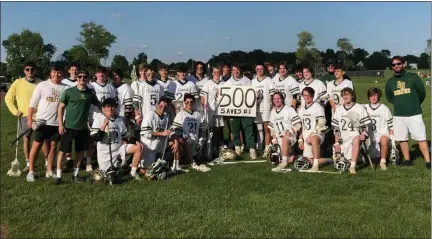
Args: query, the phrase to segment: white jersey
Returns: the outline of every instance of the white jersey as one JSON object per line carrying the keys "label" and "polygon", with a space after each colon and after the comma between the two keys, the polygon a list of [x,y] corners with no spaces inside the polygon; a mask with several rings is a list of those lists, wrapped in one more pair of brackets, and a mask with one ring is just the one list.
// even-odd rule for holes
{"label": "white jersey", "polygon": [[327,84],[327,93],[330,97],[330,99],[333,99],[337,107],[338,106],[342,106],[343,104],[343,99],[341,95],[341,90],[347,87],[353,89],[353,86],[352,81],[348,80],[349,79],[345,79],[342,81],[338,84],[337,85],[336,80],[329,81]]}
{"label": "white jersey", "polygon": [[307,139],[311,134],[311,133],[315,132],[317,120],[321,118],[325,119],[325,113],[324,108],[318,103],[316,102],[311,105],[307,107],[308,106],[303,106],[300,108],[298,113],[300,118],[302,122],[302,133],[303,139]]}
{"label": "white jersey", "polygon": [[148,113],[156,110],[156,107],[160,99],[161,98],[162,98],[164,94],[164,90],[162,86],[158,84],[156,80],[152,81],[146,81],[142,82],[138,85],[137,94],[134,95],[134,97],[133,101],[138,105],[141,107],[141,115],[143,116]]}
{"label": "white jersey", "polygon": [[196,111],[192,110],[192,112],[189,112],[183,109],[176,115],[176,116],[173,122],[171,130],[174,131],[179,129],[192,140],[198,140],[200,131],[204,126],[203,122],[201,120],[201,115]]}
{"label": "white jersey", "polygon": [[270,111],[272,107],[271,96],[272,95],[274,94],[275,90],[271,78],[267,77],[263,77],[265,78],[261,80],[258,80],[258,78],[254,78],[251,83],[256,88],[257,100],[257,112],[263,112]]}
{"label": "white jersey", "polygon": [[[204,78],[200,80],[196,79],[195,86],[196,84],[197,93],[199,99],[201,92],[201,91],[205,84],[209,81],[207,77],[204,77]],[[196,110],[203,116],[204,114],[202,105],[200,101],[201,100],[196,100],[194,104],[195,105],[194,108]],[[195,76],[191,76],[187,78],[196,78]]]}
{"label": "white jersey", "polygon": [[386,105],[379,103],[375,105],[367,104],[364,105],[368,114],[371,119],[371,123],[368,128],[368,132],[369,136],[387,135],[389,134],[389,130],[393,128],[393,117],[390,110],[389,109]]}
{"label": "white jersey", "polygon": [[273,87],[276,93],[277,92],[282,92],[285,98],[285,105],[291,106],[292,104],[293,96],[300,93],[299,89],[299,85],[297,81],[294,77],[290,76],[288,76],[283,79],[280,78],[282,77],[277,75],[272,79],[273,83]]}
{"label": "white jersey", "polygon": [[152,150],[156,150],[160,148],[161,146],[161,142],[165,142],[164,141],[166,137],[158,137],[152,136],[153,131],[154,132],[162,132],[166,129],[168,129],[168,116],[166,115],[161,115],[163,116],[158,115],[155,111],[151,111],[145,115],[143,120],[141,124],[141,129],[140,133],[141,137],[141,141],[146,145],[148,149]]}
{"label": "white jersey", "polygon": [[[118,99],[117,98],[117,94],[118,94],[117,90],[113,85],[105,83],[106,84],[102,85],[96,82],[90,82],[92,83],[88,84],[88,88],[94,90],[96,95],[98,99],[101,104],[105,99],[110,98]],[[90,109],[90,113],[89,115],[90,119],[94,119],[97,113],[102,113],[99,108],[93,105],[92,105]]]}
{"label": "white jersey", "polygon": [[69,86],[70,87],[76,86],[77,85],[77,81],[76,78],[73,82],[70,78],[66,78],[64,79],[63,79],[61,83]]}
{"label": "white jersey", "polygon": [[[314,79],[312,79],[312,81],[308,83],[307,84],[305,80],[300,83],[299,84],[299,91],[300,95],[302,95],[303,88],[310,87],[315,90],[313,101],[314,101],[319,98],[323,98],[326,94],[327,96],[327,90],[325,85],[322,81]],[[303,106],[305,105],[303,97],[301,96],[301,107],[305,107]]]}
{"label": "white jersey", "polygon": [[134,94],[132,89],[128,84],[124,83],[123,83],[117,88],[112,84],[114,88],[116,88],[118,93],[117,100],[117,107],[116,112],[118,116],[124,117],[125,115],[125,110],[127,107],[130,111],[131,110],[133,105],[133,98]]}
{"label": "white jersey", "polygon": [[60,97],[63,91],[70,87],[65,84],[61,83],[57,84],[52,83],[50,79],[42,82],[38,84],[33,92],[30,102],[29,107],[37,108],[36,119],[41,119],[46,120],[46,125],[53,126],[58,126],[57,112],[59,104]]}
{"label": "white jersey", "polygon": [[138,86],[146,81],[147,80],[143,80],[139,79],[140,80],[134,81],[131,83],[131,88],[133,91],[134,95],[138,95],[139,94],[138,90]]}
{"label": "white jersey", "polygon": [[184,95],[188,93],[193,95],[196,99],[198,97],[197,90],[197,89],[194,83],[190,81],[186,80],[182,82],[178,80],[176,80],[175,83],[175,91],[174,98],[173,102],[179,102],[183,103],[184,99]]}
{"label": "white jersey", "polygon": [[269,126],[268,124],[269,129],[274,131],[277,135],[282,135],[287,131],[288,131],[293,128],[295,124],[301,124],[301,121],[299,116],[295,110],[292,107],[284,105],[281,109],[278,110],[275,106],[271,111],[270,118]]}
{"label": "white jersey", "polygon": [[[202,79],[200,80],[195,75],[191,74],[189,75],[188,75],[186,79],[189,81],[190,81],[196,85],[201,88],[203,87],[201,85],[201,87],[199,86],[198,86],[198,82],[202,81],[202,80],[206,80],[207,82],[208,78],[205,74],[204,74]],[[205,83],[204,81],[203,83]]]}
{"label": "white jersey", "polygon": [[225,86],[248,86],[252,85],[251,81],[248,77],[244,76],[242,78],[238,79],[234,79],[234,78],[232,75],[230,79],[225,82]]}
{"label": "white jersey", "polygon": [[224,85],[226,83],[221,81],[217,82],[213,80],[209,80],[204,86],[201,91],[200,96],[204,97],[208,107],[208,111],[209,110],[215,113],[217,104],[216,97],[218,90],[219,92],[220,87]]}
{"label": "white jersey", "polygon": [[332,123],[331,123],[333,127],[338,127],[341,134],[341,137],[344,142],[350,140],[354,137],[359,135],[359,129],[354,127],[355,126],[348,116],[349,112],[355,112],[358,117],[358,122],[360,127],[366,127],[372,122],[366,111],[363,105],[355,103],[349,108],[343,105],[337,108],[332,118]]}
{"label": "white jersey", "polygon": [[[115,118],[110,120],[108,125],[105,129],[105,133],[101,141],[97,142],[97,149],[98,155],[101,154],[109,156],[110,155],[109,150],[109,146],[108,133],[110,134],[111,142],[111,151],[113,152],[118,150],[123,143],[123,139],[126,139],[129,135],[126,127],[123,121],[119,116]],[[104,121],[106,117],[100,113],[95,114],[93,123],[91,127],[91,135],[96,134],[102,126]]]}
{"label": "white jersey", "polygon": [[174,81],[169,79],[165,81],[158,79],[157,81],[164,89],[164,96],[169,99],[172,100],[174,99],[175,90],[176,88],[175,83]]}

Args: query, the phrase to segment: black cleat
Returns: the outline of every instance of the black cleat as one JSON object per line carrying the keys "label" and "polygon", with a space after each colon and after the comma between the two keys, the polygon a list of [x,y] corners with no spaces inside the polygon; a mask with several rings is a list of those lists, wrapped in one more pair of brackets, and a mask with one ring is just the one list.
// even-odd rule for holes
{"label": "black cleat", "polygon": [[425,164],[426,168],[427,168],[427,170],[431,171],[431,162],[429,162]]}
{"label": "black cleat", "polygon": [[403,160],[400,164],[400,166],[412,166],[413,164],[411,160]]}
{"label": "black cleat", "polygon": [[58,185],[62,183],[62,178],[60,178],[56,177],[54,181],[54,184]]}

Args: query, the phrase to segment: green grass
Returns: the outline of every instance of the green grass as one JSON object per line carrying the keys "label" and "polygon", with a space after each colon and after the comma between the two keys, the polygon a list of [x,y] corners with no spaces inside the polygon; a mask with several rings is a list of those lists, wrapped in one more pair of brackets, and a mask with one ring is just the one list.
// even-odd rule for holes
{"label": "green grass", "polygon": [[[27,183],[24,176],[13,178],[5,175],[14,157],[14,149],[7,146],[15,137],[16,122],[2,102],[1,107],[1,223],[11,238],[31,237],[80,238],[108,237],[115,238],[119,237],[136,238],[142,237],[245,238],[269,237],[276,238],[286,237],[311,238],[321,237],[354,238],[430,238],[431,213],[430,188],[430,173],[426,170],[417,146],[412,146],[412,155],[417,159],[413,167],[400,167],[390,166],[388,171],[372,171],[369,167],[359,170],[358,175],[304,174],[298,173],[276,174],[271,172],[268,164],[229,165],[213,166],[211,172],[205,173],[193,172],[158,182],[152,181],[137,182],[131,181],[122,186],[96,186],[89,183],[77,184],[67,181],[62,185],[53,185],[51,180],[40,178],[34,183]],[[374,84],[374,79],[355,79],[354,83],[358,96],[358,102],[366,103],[366,89],[371,86],[377,86],[383,90],[385,82]],[[428,95],[423,106],[425,122],[427,126],[428,139],[430,139],[431,106],[430,87],[428,87]],[[36,166],[38,174],[44,177],[43,161],[41,157]],[[65,174],[63,179],[68,179],[71,174]],[[323,170],[333,170],[331,165]],[[20,161],[24,163],[21,151]],[[79,172],[83,177],[86,172]]]}

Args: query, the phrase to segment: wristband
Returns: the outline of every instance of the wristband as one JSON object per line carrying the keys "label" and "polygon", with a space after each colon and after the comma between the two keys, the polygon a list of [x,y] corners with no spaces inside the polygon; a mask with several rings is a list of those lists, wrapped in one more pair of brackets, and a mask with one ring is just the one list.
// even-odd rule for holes
{"label": "wristband", "polygon": [[303,140],[301,139],[299,139],[298,142],[303,142]]}

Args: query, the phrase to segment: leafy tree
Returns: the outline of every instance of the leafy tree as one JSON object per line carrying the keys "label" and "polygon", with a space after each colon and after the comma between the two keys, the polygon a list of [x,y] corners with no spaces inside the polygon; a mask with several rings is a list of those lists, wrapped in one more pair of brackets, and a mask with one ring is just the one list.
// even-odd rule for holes
{"label": "leafy tree", "polygon": [[353,46],[348,38],[342,38],[337,40],[337,48],[339,48],[341,52],[341,58],[344,63],[344,65],[348,68],[353,65],[352,61],[348,60],[347,57],[352,54],[353,50]]}
{"label": "leafy tree", "polygon": [[7,73],[7,63],[1,62],[0,63],[0,76],[3,76],[7,78],[5,79],[9,79],[9,75]]}
{"label": "leafy tree", "polygon": [[432,52],[431,43],[431,39],[429,39],[425,42],[427,42],[427,46],[425,50],[427,55],[428,55],[428,63],[430,69],[431,61],[431,56]]}
{"label": "leafy tree", "polygon": [[331,59],[336,60],[337,56],[336,58],[336,54],[334,50],[332,49],[326,49],[325,53],[323,55],[323,62],[325,63],[329,61]]}
{"label": "leafy tree", "polygon": [[353,48],[352,56],[354,64],[356,64],[360,62],[360,61],[364,61],[365,58],[369,56],[369,54],[365,49],[361,48],[355,48],[354,50]]}
{"label": "leafy tree", "polygon": [[384,50],[381,50],[381,53],[388,58],[392,57],[391,56],[391,54],[390,50],[386,49],[382,49]]}
{"label": "leafy tree", "polygon": [[43,38],[40,33],[30,31],[29,29],[25,29],[20,33],[13,33],[5,40],[3,40],[2,44],[6,51],[7,73],[11,76],[16,77],[23,74],[24,63],[28,61],[34,62],[36,70],[36,77],[45,78],[49,73],[49,69],[50,61],[57,49],[53,44],[45,44]]}
{"label": "leafy tree", "polygon": [[89,22],[87,23],[83,23],[81,26],[80,38],[76,39],[81,43],[83,48],[87,51],[88,57],[92,58],[93,61],[97,61],[99,64],[101,59],[105,58],[105,59],[109,57],[109,52],[108,48],[110,48],[112,44],[116,42],[117,37],[107,30],[101,25],[97,24],[94,22]]}
{"label": "leafy tree", "polygon": [[130,72],[129,67],[129,63],[125,56],[121,55],[115,55],[113,58],[111,65],[112,70],[113,69],[117,69],[121,70],[124,74],[126,74]]}
{"label": "leafy tree", "polygon": [[133,59],[132,64],[136,66],[137,67],[138,65],[143,63],[144,64],[148,64],[147,62],[148,56],[143,52],[140,53]]}
{"label": "leafy tree", "polygon": [[403,57],[410,65],[410,63],[414,63],[418,64],[419,58],[419,57],[412,55],[407,55]]}
{"label": "leafy tree", "polygon": [[158,59],[154,58],[156,59],[153,59],[150,63],[150,65],[154,67],[156,70],[157,72],[159,67],[159,66],[164,63]]}
{"label": "leafy tree", "polygon": [[378,51],[374,52],[366,59],[365,60],[365,67],[370,70],[385,70],[389,65],[390,67],[391,60],[385,55],[381,52],[376,52]]}
{"label": "leafy tree", "polygon": [[298,47],[296,51],[296,59],[297,63],[308,64],[312,62],[319,62],[322,60],[321,56],[319,52],[316,48],[314,48],[315,44],[314,42],[312,33],[305,31],[303,31],[298,34],[297,35],[299,39],[298,42]]}
{"label": "leafy tree", "polygon": [[418,65],[418,69],[429,69],[431,68],[430,61],[430,56],[426,53],[422,53],[419,58]]}

